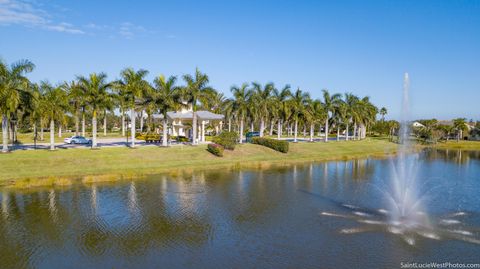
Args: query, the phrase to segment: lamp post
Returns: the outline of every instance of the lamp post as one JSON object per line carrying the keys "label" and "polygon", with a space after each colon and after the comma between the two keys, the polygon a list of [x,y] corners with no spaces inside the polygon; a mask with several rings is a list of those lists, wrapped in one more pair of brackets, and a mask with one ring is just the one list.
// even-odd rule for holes
{"label": "lamp post", "polygon": [[34,130],[35,128],[34,137],[34,149],[38,148],[36,146],[37,142],[37,138],[38,132],[36,127],[36,123],[35,121],[35,126]]}
{"label": "lamp post", "polygon": [[16,135],[16,124],[17,120],[18,119],[14,118],[12,119],[11,120],[12,136],[12,147],[15,151],[15,145],[17,140]]}

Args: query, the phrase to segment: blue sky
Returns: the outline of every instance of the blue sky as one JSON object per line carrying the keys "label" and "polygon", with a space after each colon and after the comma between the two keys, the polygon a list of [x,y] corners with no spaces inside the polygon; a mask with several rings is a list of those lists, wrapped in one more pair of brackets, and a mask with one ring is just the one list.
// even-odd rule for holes
{"label": "blue sky", "polygon": [[115,79],[123,67],[145,68],[150,71],[150,79],[159,74],[176,75],[192,73],[197,66],[210,76],[211,85],[230,96],[229,86],[247,81],[273,82],[280,87],[287,83],[310,92],[313,97],[320,97],[322,89],[326,88],[333,92],[351,92],[361,96],[368,95],[377,106],[386,106],[389,110],[388,118],[398,118],[399,112],[403,72],[409,72],[411,81],[413,117],[446,119],[458,116],[480,120],[479,104],[480,96],[480,1],[162,1],[80,1],[0,0],[0,57],[9,62],[24,58],[31,60],[38,66],[30,76],[33,81],[48,80],[55,83],[93,72],[106,72],[110,79]]}

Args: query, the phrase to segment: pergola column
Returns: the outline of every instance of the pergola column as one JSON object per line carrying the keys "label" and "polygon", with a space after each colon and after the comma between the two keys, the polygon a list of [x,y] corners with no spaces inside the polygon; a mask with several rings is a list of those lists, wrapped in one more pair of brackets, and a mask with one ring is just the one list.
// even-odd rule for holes
{"label": "pergola column", "polygon": [[206,121],[202,120],[201,129],[201,141],[204,142],[205,142],[205,122]]}

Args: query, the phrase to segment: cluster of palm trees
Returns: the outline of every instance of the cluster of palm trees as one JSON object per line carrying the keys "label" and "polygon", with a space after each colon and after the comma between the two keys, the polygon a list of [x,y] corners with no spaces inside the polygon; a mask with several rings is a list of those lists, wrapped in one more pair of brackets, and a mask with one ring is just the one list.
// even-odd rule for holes
{"label": "cluster of palm trees", "polygon": [[[184,85],[177,85],[177,76],[158,76],[150,84],[146,79],[148,71],[128,68],[121,71],[119,80],[108,81],[106,73],[93,73],[87,76],[77,76],[74,81],[53,85],[46,81],[35,83],[30,82],[26,75],[36,67],[29,60],[22,60],[10,65],[0,60],[0,113],[2,118],[3,152],[7,152],[9,140],[16,140],[17,126],[20,121],[27,122],[36,135],[40,128],[40,140],[44,139],[43,128],[48,128],[50,132],[50,149],[55,149],[54,137],[56,125],[59,132],[67,125],[67,118],[74,118],[75,134],[85,136],[87,116],[91,118],[92,140],[92,147],[97,147],[97,120],[103,116],[103,129],[106,136],[107,114],[120,114],[122,136],[131,136],[131,147],[135,147],[136,119],[140,119],[140,130],[144,130],[144,115],[147,115],[146,131],[151,133],[154,124],[152,115],[156,113],[163,115],[162,125],[163,137],[167,137],[168,124],[166,112],[178,110],[183,107],[190,107],[193,111],[192,131],[193,135],[192,144],[197,144],[197,110],[202,109],[225,115],[225,129],[239,132],[241,144],[249,123],[249,131],[258,130],[262,136],[276,132],[278,139],[282,137],[284,131],[297,141],[299,130],[303,130],[304,137],[308,131],[312,142],[314,138],[316,126],[320,136],[322,127],[325,141],[328,141],[329,130],[336,129],[337,140],[343,132],[345,140],[365,138],[367,128],[375,122],[378,110],[370,101],[368,97],[360,98],[352,94],[330,94],[327,90],[323,90],[323,100],[312,99],[308,93],[299,89],[292,91],[289,84],[278,90],[272,82],[265,85],[254,83],[231,87],[233,98],[227,98],[221,93],[210,87],[208,76],[197,69],[193,75],[182,75]],[[126,133],[126,116],[129,111],[131,124],[130,134]],[[167,146],[167,139],[163,139],[163,146]]]}
{"label": "cluster of palm trees", "polygon": [[250,123],[250,131],[254,131],[256,123],[259,127],[259,135],[263,136],[267,134],[266,128],[270,136],[276,131],[278,140],[282,137],[284,129],[288,135],[293,135],[294,142],[298,141],[299,128],[303,130],[303,136],[309,133],[310,141],[314,140],[316,128],[317,126],[319,136],[323,132],[323,138],[327,143],[331,128],[335,128],[337,141],[343,133],[346,140],[365,138],[367,127],[372,125],[376,120],[378,109],[370,101],[368,97],[361,98],[349,93],[343,94],[332,94],[327,90],[323,90],[323,100],[310,98],[309,93],[298,89],[292,91],[288,84],[278,90],[272,82],[262,86],[258,83],[244,84],[239,87],[235,86],[231,88],[233,99],[226,99],[224,107],[224,112],[228,122],[228,130],[231,130],[232,120],[239,129],[240,138],[238,142],[242,143],[245,123]]}

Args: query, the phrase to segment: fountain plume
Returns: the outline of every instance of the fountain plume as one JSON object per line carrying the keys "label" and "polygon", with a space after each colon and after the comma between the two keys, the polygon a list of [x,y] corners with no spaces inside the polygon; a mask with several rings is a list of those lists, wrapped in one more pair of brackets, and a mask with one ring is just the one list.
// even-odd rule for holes
{"label": "fountain plume", "polygon": [[375,186],[383,196],[386,201],[387,208],[374,210],[349,204],[339,203],[338,207],[349,212],[348,214],[339,214],[335,212],[321,212],[322,216],[334,217],[353,220],[368,226],[341,229],[340,234],[351,234],[381,230],[400,236],[408,245],[415,245],[419,237],[434,240],[453,239],[475,244],[480,244],[479,233],[473,230],[477,228],[465,226],[463,221],[456,219],[468,215],[462,211],[450,213],[440,218],[433,216],[429,216],[424,208],[424,203],[428,196],[420,190],[425,188],[425,184],[418,184],[416,165],[419,161],[418,154],[412,154],[412,144],[410,140],[410,105],[409,101],[410,79],[408,73],[404,74],[402,108],[399,133],[399,145],[397,158],[392,159],[392,168],[388,182],[384,187]]}

